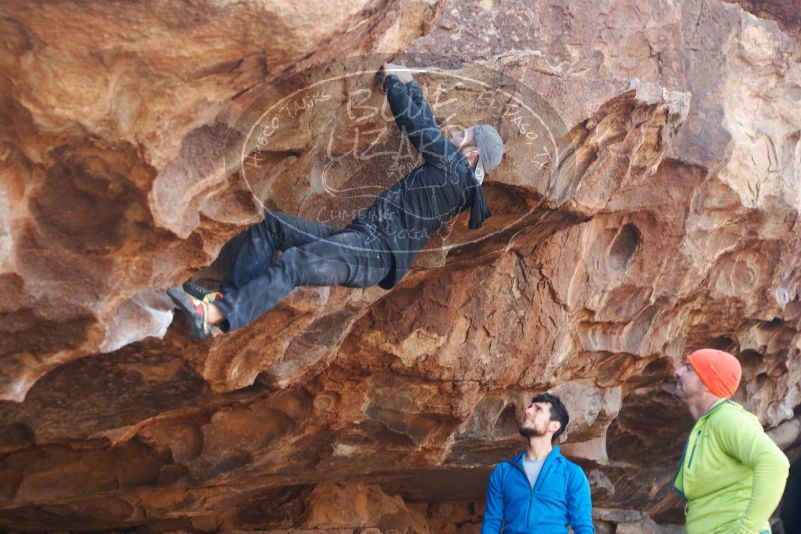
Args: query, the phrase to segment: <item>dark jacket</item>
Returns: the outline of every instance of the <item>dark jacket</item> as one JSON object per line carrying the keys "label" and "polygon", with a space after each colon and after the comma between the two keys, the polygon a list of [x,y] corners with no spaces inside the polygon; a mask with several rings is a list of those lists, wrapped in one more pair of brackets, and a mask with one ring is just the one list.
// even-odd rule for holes
{"label": "dark jacket", "polygon": [[384,88],[397,125],[423,157],[424,162],[379,196],[373,204],[361,212],[347,227],[378,236],[392,253],[395,264],[387,277],[378,284],[387,290],[397,283],[409,268],[414,258],[430,237],[444,223],[467,208],[471,208],[469,228],[478,228],[491,214],[482,190],[466,158],[455,145],[444,137],[419,87],[414,81],[404,84],[393,74],[384,79]]}
{"label": "dark jacket", "polygon": [[547,458],[532,490],[522,464],[523,452],[497,465],[491,473],[486,499],[486,505],[481,534],[567,534],[567,524],[571,526],[575,534],[594,534],[594,529],[591,516],[592,505],[588,480],[581,468],[561,455],[559,448],[555,446]]}

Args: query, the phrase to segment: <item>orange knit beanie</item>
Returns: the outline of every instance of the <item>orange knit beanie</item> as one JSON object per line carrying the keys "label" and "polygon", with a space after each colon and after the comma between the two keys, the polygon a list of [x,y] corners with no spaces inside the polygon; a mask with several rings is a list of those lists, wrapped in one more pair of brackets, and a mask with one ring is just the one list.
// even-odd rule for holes
{"label": "orange knit beanie", "polygon": [[742,370],[740,363],[735,356],[727,352],[715,349],[704,348],[693,352],[687,359],[704,385],[715,395],[722,398],[731,397],[736,391],[740,383]]}

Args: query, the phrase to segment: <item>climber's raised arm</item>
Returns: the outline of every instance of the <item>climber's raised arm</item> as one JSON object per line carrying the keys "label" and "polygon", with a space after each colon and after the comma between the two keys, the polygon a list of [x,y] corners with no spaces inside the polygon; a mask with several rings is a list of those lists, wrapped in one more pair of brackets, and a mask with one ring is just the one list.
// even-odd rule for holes
{"label": "climber's raised arm", "polygon": [[420,153],[426,161],[447,172],[453,171],[453,166],[465,161],[460,155],[459,148],[445,138],[418,86],[407,67],[401,65],[387,64],[382,68],[384,74],[383,87],[398,128],[407,135],[410,141]]}

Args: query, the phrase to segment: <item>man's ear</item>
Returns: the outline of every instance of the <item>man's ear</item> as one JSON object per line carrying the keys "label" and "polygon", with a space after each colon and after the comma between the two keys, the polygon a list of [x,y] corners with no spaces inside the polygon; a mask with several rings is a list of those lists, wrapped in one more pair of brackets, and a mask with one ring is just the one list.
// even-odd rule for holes
{"label": "man's ear", "polygon": [[549,420],[549,430],[550,430],[554,433],[555,433],[561,428],[561,424],[560,422],[555,420],[551,420],[550,422]]}

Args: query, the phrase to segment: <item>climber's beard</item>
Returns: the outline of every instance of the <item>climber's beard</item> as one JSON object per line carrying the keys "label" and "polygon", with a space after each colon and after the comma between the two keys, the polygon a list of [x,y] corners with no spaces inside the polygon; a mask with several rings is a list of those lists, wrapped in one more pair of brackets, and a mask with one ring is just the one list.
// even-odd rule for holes
{"label": "climber's beard", "polygon": [[543,428],[538,428],[535,421],[527,418],[520,424],[519,431],[520,435],[526,438],[540,437],[545,435],[547,427],[543,426]]}

